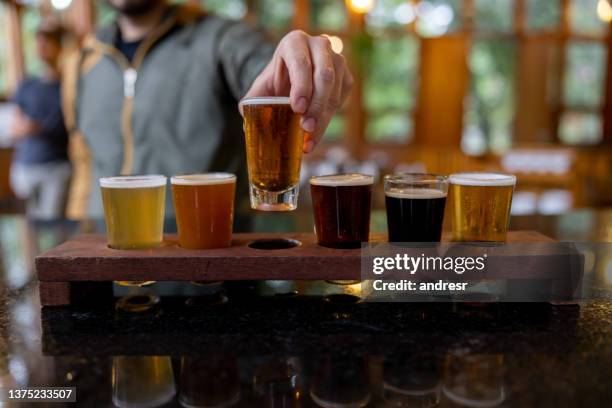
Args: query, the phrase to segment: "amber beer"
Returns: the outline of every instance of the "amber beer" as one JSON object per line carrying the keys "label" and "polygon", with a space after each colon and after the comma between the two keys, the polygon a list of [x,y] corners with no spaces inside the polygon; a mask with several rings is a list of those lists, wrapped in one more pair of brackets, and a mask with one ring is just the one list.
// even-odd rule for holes
{"label": "amber beer", "polygon": [[120,407],[154,407],[163,405],[173,399],[176,392],[172,362],[170,356],[115,356],[112,363],[112,399],[115,406]]}
{"label": "amber beer", "polygon": [[362,242],[368,242],[369,236],[370,210],[373,180],[373,176],[361,174],[344,174],[340,175],[333,175],[312,177],[310,181],[316,233],[319,245],[337,248],[359,248]]}
{"label": "amber beer", "polygon": [[159,175],[142,176],[108,177],[99,178],[103,202],[108,244],[111,248],[120,249],[140,249],[156,247],[161,244],[163,237],[163,231],[165,200],[166,177]]}
{"label": "amber beer", "polygon": [[451,187],[451,204],[453,231],[453,237],[454,241],[487,242],[505,242],[509,223],[512,197],[517,178],[513,175],[509,175],[493,173],[460,173],[451,175],[449,179]]}
{"label": "amber beer", "polygon": [[244,118],[244,127],[246,138],[247,160],[249,176],[251,208],[266,211],[285,211],[294,210],[297,206],[297,202],[304,134],[300,126],[300,115],[293,113],[288,97],[259,97],[245,99],[240,102]]}
{"label": "amber beer", "polygon": [[171,178],[173,197],[177,223],[180,246],[189,249],[204,249],[226,247],[231,245],[236,176],[229,173],[209,173],[207,174],[200,174],[177,176]]}

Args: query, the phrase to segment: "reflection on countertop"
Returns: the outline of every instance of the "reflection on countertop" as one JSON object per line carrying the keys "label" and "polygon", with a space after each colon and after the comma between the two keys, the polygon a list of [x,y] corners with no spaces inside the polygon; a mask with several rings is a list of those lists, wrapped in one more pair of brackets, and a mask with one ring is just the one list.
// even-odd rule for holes
{"label": "reflection on countertop", "polygon": [[[352,303],[355,287],[319,282],[304,284],[270,282],[263,285],[246,282],[222,285],[223,297],[216,292],[187,302],[178,298],[163,299],[159,306],[145,313],[131,314],[108,309],[40,308],[36,284],[32,272],[34,255],[63,241],[79,228],[75,223],[55,223],[31,225],[18,216],[0,217],[0,247],[3,282],[0,309],[0,386],[77,386],[77,406],[95,407],[120,406],[353,407],[455,407],[602,406],[610,400],[609,380],[612,376],[612,256],[596,268],[592,300],[581,305],[514,304],[486,305]],[[557,217],[515,217],[512,222],[514,229],[535,229],[561,240],[612,242],[612,211],[583,210]],[[265,217],[254,223],[254,228],[281,231],[307,230],[309,216],[298,212],[273,223]]]}

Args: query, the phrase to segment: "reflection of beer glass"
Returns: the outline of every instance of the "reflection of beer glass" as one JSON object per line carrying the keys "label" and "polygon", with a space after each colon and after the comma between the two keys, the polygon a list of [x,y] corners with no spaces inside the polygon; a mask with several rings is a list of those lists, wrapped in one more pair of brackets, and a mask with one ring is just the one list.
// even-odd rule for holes
{"label": "reflection of beer glass", "polygon": [[458,241],[491,242],[505,242],[509,223],[513,190],[516,182],[516,177],[512,175],[489,173],[458,173],[450,176],[451,191],[450,195],[453,227],[453,240]]}
{"label": "reflection of beer glass", "polygon": [[310,182],[315,224],[315,230],[319,245],[337,248],[359,248],[362,242],[368,242],[369,236],[370,210],[373,180],[373,176],[360,174],[344,174],[327,176],[311,177]]}
{"label": "reflection of beer glass", "polygon": [[439,360],[434,355],[416,356],[405,356],[400,354],[389,356],[384,360],[382,377],[383,375],[382,399],[391,407],[434,407],[439,405],[441,390],[441,373]]}
{"label": "reflection of beer glass", "polygon": [[173,398],[176,392],[171,360],[169,356],[119,356],[113,358],[112,375],[112,395],[113,403],[118,407],[126,408],[131,407],[155,407],[165,404]]}
{"label": "reflection of beer glass", "polygon": [[441,237],[448,184],[447,177],[443,176],[426,174],[398,174],[385,176],[384,182],[389,242],[439,242]]}
{"label": "reflection of beer glass", "polygon": [[156,247],[161,244],[163,237],[166,177],[157,175],[149,176],[134,176],[101,178],[100,183],[103,201],[108,244],[111,248],[120,249],[140,249]]}
{"label": "reflection of beer glass", "polygon": [[181,382],[179,399],[182,406],[187,407],[228,407],[238,403],[241,397],[241,393],[237,362],[234,357],[210,354],[205,356],[193,357],[181,357]]}
{"label": "reflection of beer glass", "polygon": [[503,375],[503,355],[499,354],[488,355],[484,354],[465,354],[461,352],[452,352],[446,358],[444,381],[442,390],[444,395],[449,399],[460,406],[485,408],[498,406],[504,402],[505,398]]}
{"label": "reflection of beer glass", "polygon": [[234,201],[236,179],[235,175],[227,173],[211,173],[207,174],[176,176],[171,178],[174,203],[175,208],[180,246],[189,249],[201,249],[227,247],[231,245]]}
{"label": "reflection of beer glass", "polygon": [[285,211],[294,210],[297,206],[297,202],[304,134],[300,126],[300,115],[293,113],[288,97],[264,97],[262,98],[246,98],[240,102],[243,111],[246,142],[248,171],[249,175],[251,208],[266,211]]}
{"label": "reflection of beer glass", "polygon": [[325,408],[359,408],[368,406],[371,398],[369,371],[369,366],[366,358],[357,356],[351,357],[328,356],[317,359],[312,379],[312,384],[310,392],[310,397],[317,406]]}

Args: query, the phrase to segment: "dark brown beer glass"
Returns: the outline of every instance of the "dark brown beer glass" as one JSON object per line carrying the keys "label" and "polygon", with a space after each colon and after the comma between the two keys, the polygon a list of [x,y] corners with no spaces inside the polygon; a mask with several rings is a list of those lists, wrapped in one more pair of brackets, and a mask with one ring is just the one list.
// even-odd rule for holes
{"label": "dark brown beer glass", "polygon": [[359,248],[362,242],[368,242],[369,234],[370,212],[373,176],[354,173],[356,174],[347,174],[312,177],[310,181],[314,215],[315,227],[318,243],[323,246],[338,248]]}

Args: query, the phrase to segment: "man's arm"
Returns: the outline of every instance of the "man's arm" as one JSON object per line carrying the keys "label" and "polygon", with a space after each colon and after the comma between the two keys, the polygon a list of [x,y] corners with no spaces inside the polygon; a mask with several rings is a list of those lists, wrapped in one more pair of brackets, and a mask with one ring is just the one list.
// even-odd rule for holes
{"label": "man's arm", "polygon": [[[301,126],[306,133],[303,150],[308,153],[316,146],[336,111],[341,107],[348,95],[353,83],[353,78],[342,55],[334,52],[328,39],[320,36],[311,36],[299,30],[291,32],[281,39],[274,52],[262,33],[245,24],[236,24],[223,37],[219,50],[227,77],[232,78],[232,72],[237,73],[233,81],[235,93],[241,94],[242,88],[247,84],[252,84],[244,97],[263,96],[289,96],[293,111],[303,115]],[[226,67],[239,67],[230,72]],[[257,77],[253,79],[253,73],[258,73]]]}

